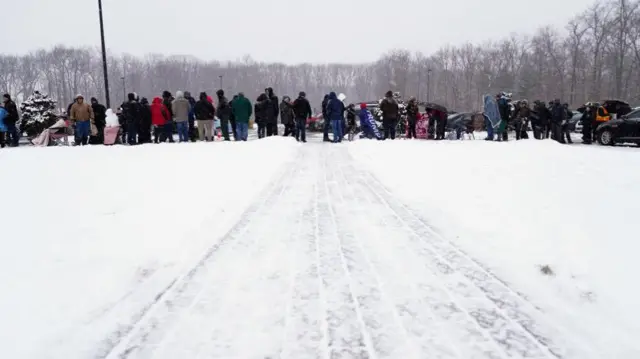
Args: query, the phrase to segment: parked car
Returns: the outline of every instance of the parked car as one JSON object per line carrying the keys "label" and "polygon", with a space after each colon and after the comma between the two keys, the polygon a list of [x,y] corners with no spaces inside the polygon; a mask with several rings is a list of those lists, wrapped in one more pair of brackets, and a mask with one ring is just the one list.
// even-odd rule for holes
{"label": "parked car", "polygon": [[582,113],[581,113],[577,111],[572,111],[573,115],[570,119],[567,120],[567,124],[570,131],[572,132],[576,132],[581,133],[582,131],[582,122],[581,124]]}
{"label": "parked car", "polygon": [[599,143],[603,145],[614,145],[617,143],[634,143],[640,145],[640,108],[639,110],[635,110],[620,118],[611,120],[601,124],[596,131],[596,137]]}

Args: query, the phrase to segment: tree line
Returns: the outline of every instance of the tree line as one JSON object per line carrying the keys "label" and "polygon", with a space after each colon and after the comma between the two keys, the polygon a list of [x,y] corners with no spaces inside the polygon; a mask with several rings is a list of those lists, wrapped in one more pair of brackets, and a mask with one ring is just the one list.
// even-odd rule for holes
{"label": "tree line", "polygon": [[[515,99],[544,100],[558,98],[575,106],[591,101],[613,98],[625,100],[633,105],[640,104],[640,0],[608,0],[597,2],[584,11],[568,20],[564,28],[542,27],[533,34],[512,34],[502,39],[481,44],[464,44],[460,46],[446,46],[431,55],[399,49],[391,50],[374,62],[357,64],[291,64],[258,62],[248,56],[237,62],[204,61],[191,56],[167,56],[152,54],[142,57],[109,53],[108,58],[110,93],[113,108],[120,103],[128,92],[136,92],[142,96],[156,96],[164,91],[189,90],[196,93],[202,91],[213,92],[221,86],[229,93],[241,91],[253,99],[267,87],[272,87],[278,95],[294,96],[303,89],[316,108],[328,91],[343,92],[347,97],[347,102],[378,100],[387,90],[398,91],[404,96],[415,96],[420,101],[436,102],[456,111],[480,110],[484,93],[512,92]],[[11,94],[19,101],[37,90],[47,93],[59,101],[60,107],[66,107],[78,93],[104,100],[104,88],[100,48],[73,48],[59,45],[49,49],[41,49],[25,55],[0,55],[0,90]]]}

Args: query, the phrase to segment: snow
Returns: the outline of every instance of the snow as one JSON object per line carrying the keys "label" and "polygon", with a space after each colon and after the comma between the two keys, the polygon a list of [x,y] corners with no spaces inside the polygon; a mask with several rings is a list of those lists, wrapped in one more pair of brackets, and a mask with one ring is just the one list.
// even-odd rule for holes
{"label": "snow", "polygon": [[[617,148],[560,145],[552,141],[529,141],[490,143],[483,141],[406,141],[384,142],[360,141],[349,146],[351,154],[412,208],[416,209],[437,232],[477,259],[543,311],[563,331],[569,333],[575,345],[590,349],[588,358],[640,358],[640,311],[636,302],[640,292],[636,278],[640,270],[637,254],[640,249],[637,232],[637,218],[640,208],[640,158],[635,148]],[[540,266],[548,265],[556,275],[546,277],[540,273]]]}
{"label": "snow", "polygon": [[0,350],[2,358],[90,358],[109,348],[108,338],[123,330],[153,298],[227,232],[283,163],[291,159],[297,143],[278,138],[259,142],[142,145],[138,147],[90,147],[20,148],[0,151],[0,188],[13,190],[3,192],[0,212],[3,228],[0,240],[3,249],[0,253]]}
{"label": "snow", "polygon": [[[0,260],[0,356],[10,358],[169,358],[459,358],[544,358],[591,359],[640,357],[636,275],[639,271],[634,225],[640,198],[637,149],[557,145],[549,140],[493,143],[482,141],[359,141],[334,145],[321,142],[321,135],[310,134],[308,144],[298,144],[290,138],[271,138],[243,143],[209,143],[95,147],[20,148],[0,151],[1,187],[14,189],[4,194],[0,215],[4,224]],[[547,265],[554,275],[542,275],[540,267]]]}

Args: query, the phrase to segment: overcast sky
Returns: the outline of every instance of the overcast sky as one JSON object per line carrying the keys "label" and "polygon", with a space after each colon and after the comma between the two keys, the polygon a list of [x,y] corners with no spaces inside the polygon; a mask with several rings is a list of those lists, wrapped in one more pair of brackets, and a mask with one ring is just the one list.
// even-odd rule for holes
{"label": "overcast sky", "polygon": [[[506,36],[511,32],[532,33],[541,26],[550,24],[560,28],[573,16],[593,4],[592,0],[520,0],[498,1],[463,0],[263,0],[103,0],[107,47],[114,52],[141,55],[152,53],[192,55],[205,60],[235,60],[249,54],[257,61],[276,61],[288,63],[363,62],[375,60],[381,54],[393,48],[403,48],[430,53],[447,44],[478,43]],[[55,44],[100,46],[97,0],[0,0],[4,10],[0,26],[0,52],[18,54],[41,48],[49,48]]]}

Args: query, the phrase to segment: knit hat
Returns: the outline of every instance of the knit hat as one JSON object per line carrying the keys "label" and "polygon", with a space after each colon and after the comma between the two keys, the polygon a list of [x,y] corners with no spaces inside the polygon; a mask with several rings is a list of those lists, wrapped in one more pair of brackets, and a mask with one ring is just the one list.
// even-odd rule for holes
{"label": "knit hat", "polygon": [[363,110],[367,108],[367,107],[366,103],[361,103],[360,105],[360,109]]}

